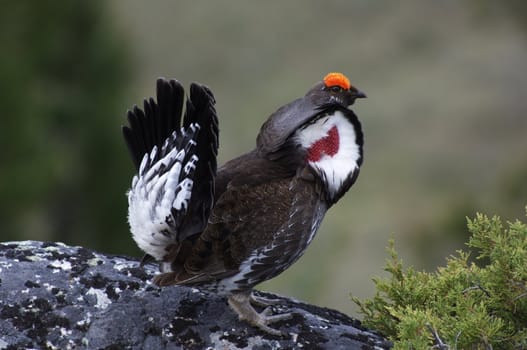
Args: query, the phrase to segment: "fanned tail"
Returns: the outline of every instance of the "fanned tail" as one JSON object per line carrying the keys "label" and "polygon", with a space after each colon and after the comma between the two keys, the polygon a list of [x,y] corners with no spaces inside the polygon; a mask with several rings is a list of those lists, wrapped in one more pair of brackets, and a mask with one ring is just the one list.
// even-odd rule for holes
{"label": "fanned tail", "polygon": [[136,104],[132,109],[127,112],[129,126],[123,126],[123,134],[127,145],[137,170],[138,170],[144,155],[151,152],[156,145],[159,150],[173,132],[180,133],[182,115],[184,103],[184,89],[178,81],[174,80],[166,80],[161,78],[157,80],[157,104],[153,98],[145,99],[143,105],[143,111]]}
{"label": "fanned tail", "polygon": [[[128,113],[129,126],[123,127],[123,134],[138,173],[133,179],[131,188],[128,193],[129,209],[128,217],[133,237],[140,248],[157,260],[163,260],[170,246],[177,243],[194,234],[202,231],[206,225],[214,199],[214,182],[217,166],[216,159],[218,144],[218,123],[214,105],[215,101],[211,92],[207,87],[193,83],[190,88],[190,95],[184,105],[184,90],[180,83],[174,80],[158,79],[157,84],[157,103],[151,98],[144,101],[144,111],[136,106]],[[186,111],[183,116],[183,105]]]}

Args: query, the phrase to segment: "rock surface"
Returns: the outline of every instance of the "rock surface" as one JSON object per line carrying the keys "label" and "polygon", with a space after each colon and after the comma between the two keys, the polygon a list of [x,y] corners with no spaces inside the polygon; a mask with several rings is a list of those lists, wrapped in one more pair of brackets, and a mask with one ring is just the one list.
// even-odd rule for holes
{"label": "rock surface", "polygon": [[281,298],[282,304],[273,311],[280,312],[293,311],[296,315],[290,320],[277,323],[273,326],[289,333],[289,337],[273,337],[237,320],[236,316],[229,308],[225,299],[193,288],[179,287],[159,288],[149,282],[158,269],[152,265],[140,268],[137,260],[128,257],[104,255],[81,247],[72,247],[59,243],[24,241],[0,244],[0,349],[262,349],[387,349],[391,344],[379,336],[361,327],[360,323],[337,311],[310,305],[286,298],[266,293],[259,294],[271,298]]}

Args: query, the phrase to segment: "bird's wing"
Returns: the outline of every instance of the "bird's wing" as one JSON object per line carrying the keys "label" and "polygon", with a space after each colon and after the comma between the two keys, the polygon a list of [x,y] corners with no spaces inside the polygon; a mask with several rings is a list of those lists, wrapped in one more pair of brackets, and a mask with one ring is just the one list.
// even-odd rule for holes
{"label": "bird's wing", "polygon": [[[291,195],[289,191],[281,191],[272,183],[265,183],[255,186],[249,186],[245,184],[232,185],[232,181],[227,189],[220,197],[216,203],[205,231],[198,238],[193,246],[192,252],[183,264],[171,267],[173,272],[158,276],[156,283],[160,285],[181,284],[189,285],[213,283],[218,280],[236,274],[240,264],[253,251],[272,239],[272,235],[286,218],[289,211],[289,199]],[[258,205],[265,199],[274,194],[273,203],[265,203],[271,205]],[[287,184],[287,180],[277,181],[284,188]],[[274,220],[269,221],[269,216],[273,216]]]}
{"label": "bird's wing", "polygon": [[[157,276],[156,283],[160,285],[182,284],[187,285],[209,285],[222,284],[215,287],[220,289],[244,290],[275,276],[284,270],[300,257],[316,232],[327,208],[325,202],[321,200],[321,185],[311,185],[311,180],[300,178],[289,179],[285,178],[276,178],[269,182],[260,181],[257,185],[231,182],[227,189],[218,200],[211,215],[207,228],[199,237],[193,247],[192,255],[185,261],[184,265],[180,265],[171,272]],[[265,205],[258,205],[264,201]]]}
{"label": "bird's wing", "polygon": [[152,98],[144,101],[144,111],[136,106],[128,113],[129,126],[123,127],[123,134],[138,172],[133,179],[131,188],[128,194],[129,208],[128,218],[133,236],[140,248],[158,260],[162,260],[167,248],[170,244],[179,242],[192,235],[203,230],[206,225],[214,200],[214,182],[217,166],[216,160],[218,144],[218,121],[214,106],[215,100],[210,90],[202,85],[193,83],[185,105],[184,100],[184,88],[175,80],[158,79],[157,84],[157,104]]}

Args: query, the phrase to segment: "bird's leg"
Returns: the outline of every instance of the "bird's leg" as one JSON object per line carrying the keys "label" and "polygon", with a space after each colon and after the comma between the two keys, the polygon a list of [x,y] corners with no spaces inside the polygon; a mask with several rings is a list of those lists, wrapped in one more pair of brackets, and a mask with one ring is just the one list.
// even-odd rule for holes
{"label": "bird's leg", "polygon": [[283,333],[268,326],[270,324],[279,321],[290,319],[293,315],[291,313],[287,313],[278,315],[270,315],[272,311],[270,307],[267,307],[263,312],[259,313],[253,308],[250,302],[252,298],[251,293],[243,292],[245,293],[240,293],[234,294],[228,297],[228,302],[230,306],[238,315],[240,320],[244,320],[253,325],[270,334],[277,336],[283,335]]}

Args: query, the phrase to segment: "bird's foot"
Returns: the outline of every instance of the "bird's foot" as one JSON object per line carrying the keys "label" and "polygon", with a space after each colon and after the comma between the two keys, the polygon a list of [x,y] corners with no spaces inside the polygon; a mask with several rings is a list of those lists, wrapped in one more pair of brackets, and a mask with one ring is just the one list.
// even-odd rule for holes
{"label": "bird's foot", "polygon": [[255,305],[268,307],[266,306],[276,305],[280,304],[280,299],[273,299],[257,296],[251,292],[250,297],[250,302]]}
{"label": "bird's foot", "polygon": [[[269,306],[260,313],[257,312],[252,306],[250,302],[256,300],[254,295],[247,293],[237,293],[239,294],[234,294],[228,297],[228,302],[230,306],[238,315],[240,320],[244,320],[256,327],[272,335],[279,336],[283,336],[284,333],[276,329],[267,326],[272,323],[292,318],[292,313],[287,313],[276,315],[271,315],[272,311]],[[256,303],[262,304],[262,299],[269,305],[269,300],[264,298],[256,297],[256,299],[260,299]]]}

